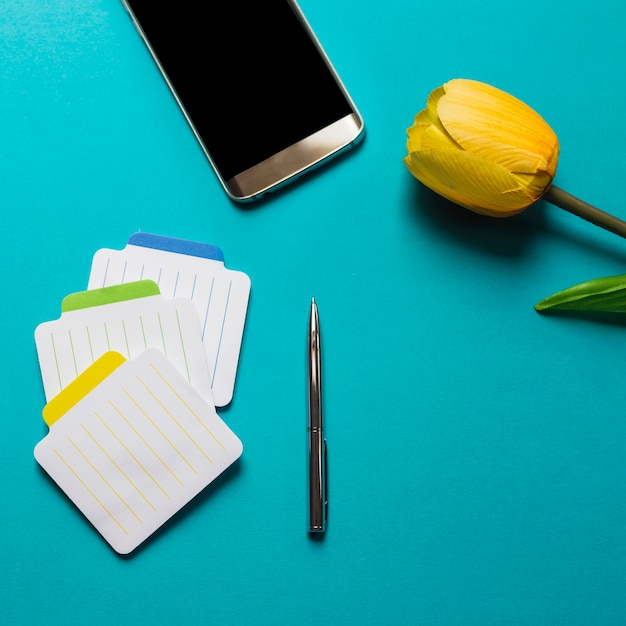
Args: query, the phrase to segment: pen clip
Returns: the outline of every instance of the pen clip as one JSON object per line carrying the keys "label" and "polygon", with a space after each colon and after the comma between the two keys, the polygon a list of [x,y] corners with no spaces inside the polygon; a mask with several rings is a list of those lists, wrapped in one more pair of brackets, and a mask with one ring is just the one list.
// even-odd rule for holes
{"label": "pen clip", "polygon": [[328,519],[328,507],[329,503],[328,486],[328,462],[327,441],[324,437],[323,444],[323,487],[324,491],[323,514],[323,526],[325,530],[327,525]]}

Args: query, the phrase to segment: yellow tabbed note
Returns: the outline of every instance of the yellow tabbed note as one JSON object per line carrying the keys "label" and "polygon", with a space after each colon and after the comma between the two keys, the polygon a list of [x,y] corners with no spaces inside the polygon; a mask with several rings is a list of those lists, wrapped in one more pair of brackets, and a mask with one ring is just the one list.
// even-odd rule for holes
{"label": "yellow tabbed note", "polygon": [[149,349],[133,360],[128,361],[118,352],[107,352],[46,405],[42,415],[51,430],[33,451],[37,461],[89,520],[117,553],[129,554],[241,456],[242,443],[217,414],[213,405],[206,402],[159,350]]}

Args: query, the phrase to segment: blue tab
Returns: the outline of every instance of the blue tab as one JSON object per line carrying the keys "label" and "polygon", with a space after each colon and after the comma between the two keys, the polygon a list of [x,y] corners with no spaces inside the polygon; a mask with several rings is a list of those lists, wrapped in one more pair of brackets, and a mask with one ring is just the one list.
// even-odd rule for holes
{"label": "blue tab", "polygon": [[138,246],[182,254],[224,262],[224,256],[222,250],[217,246],[205,243],[186,240],[142,232],[137,232],[130,236],[127,244]]}

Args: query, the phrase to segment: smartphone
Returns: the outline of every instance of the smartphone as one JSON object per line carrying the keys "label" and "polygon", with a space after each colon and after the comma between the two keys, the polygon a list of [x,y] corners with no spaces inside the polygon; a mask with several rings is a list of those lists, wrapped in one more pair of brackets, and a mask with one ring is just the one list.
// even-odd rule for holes
{"label": "smartphone", "polygon": [[204,2],[200,0],[122,0],[226,192],[235,201],[248,201],[257,199],[350,149],[364,136],[362,117],[295,0],[229,0],[225,2]]}

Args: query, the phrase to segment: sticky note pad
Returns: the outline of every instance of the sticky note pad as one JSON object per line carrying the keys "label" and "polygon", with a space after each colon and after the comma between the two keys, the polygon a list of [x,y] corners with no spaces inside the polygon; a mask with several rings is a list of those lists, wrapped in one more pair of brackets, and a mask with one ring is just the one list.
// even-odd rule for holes
{"label": "sticky note pad", "polygon": [[216,413],[214,407],[205,401],[159,350],[149,349],[130,362],[117,352],[107,352],[46,405],[42,414],[50,431],[35,447],[34,454],[37,461],[80,510],[117,553],[129,554],[241,456],[242,443]]}
{"label": "sticky note pad", "polygon": [[61,305],[62,314],[59,319],[42,323],[35,329],[35,339],[46,399],[51,400],[104,353],[113,350],[131,359],[149,348],[158,348],[172,362],[186,379],[210,404],[214,404],[211,389],[211,378],[201,337],[200,326],[195,306],[188,298],[165,298],[154,281],[146,280],[71,294],[64,298]]}
{"label": "sticky note pad", "polygon": [[250,279],[244,272],[226,269],[221,249],[213,245],[140,232],[132,235],[123,250],[101,249],[96,252],[93,258],[87,289],[94,289],[144,279],[152,279],[157,283],[163,295],[170,298],[185,297],[191,299],[196,307],[208,364],[211,375],[211,386],[216,406],[225,406],[232,400],[250,292]]}

